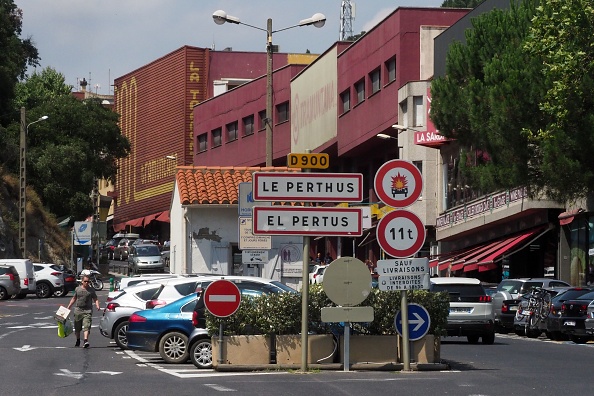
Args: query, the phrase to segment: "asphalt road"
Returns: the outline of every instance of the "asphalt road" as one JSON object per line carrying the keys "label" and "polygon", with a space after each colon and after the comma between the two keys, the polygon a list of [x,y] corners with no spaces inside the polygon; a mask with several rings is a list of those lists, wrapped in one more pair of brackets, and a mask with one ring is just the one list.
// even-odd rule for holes
{"label": "asphalt road", "polygon": [[[180,365],[168,365],[155,353],[121,351],[109,340],[100,335],[97,327],[100,313],[95,313],[89,349],[74,348],[74,337],[58,338],[53,314],[59,306],[68,304],[68,297],[43,299],[30,296],[25,299],[0,301],[0,395],[79,395],[83,393],[113,395],[218,395],[226,391],[244,395],[399,395],[416,396],[439,395],[484,396],[507,395],[587,395],[593,393],[590,387],[591,363],[594,358],[594,344],[578,345],[568,342],[554,342],[543,339],[529,339],[511,335],[498,335],[494,345],[469,345],[464,338],[447,338],[442,341],[441,358],[451,366],[451,370],[418,372],[339,371],[295,372],[221,373],[210,370],[197,370],[191,363]],[[109,289],[99,292],[100,299],[105,300]]]}

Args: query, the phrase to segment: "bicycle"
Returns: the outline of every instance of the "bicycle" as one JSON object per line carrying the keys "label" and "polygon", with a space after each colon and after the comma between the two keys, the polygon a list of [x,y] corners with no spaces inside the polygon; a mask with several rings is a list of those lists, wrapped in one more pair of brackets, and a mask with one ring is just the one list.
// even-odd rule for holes
{"label": "bicycle", "polygon": [[524,296],[527,300],[521,302],[518,308],[517,315],[521,316],[526,319],[525,326],[525,334],[532,338],[538,337],[542,331],[539,331],[539,324],[545,320],[549,313],[551,305],[551,296],[547,291],[540,288],[536,288],[531,290],[528,294]]}

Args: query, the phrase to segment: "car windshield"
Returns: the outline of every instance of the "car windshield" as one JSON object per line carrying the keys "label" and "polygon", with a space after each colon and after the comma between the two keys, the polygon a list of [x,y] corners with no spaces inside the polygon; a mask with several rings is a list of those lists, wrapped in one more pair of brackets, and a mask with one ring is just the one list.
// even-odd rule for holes
{"label": "car windshield", "polygon": [[553,302],[558,301],[563,301],[575,299],[589,292],[591,290],[587,289],[571,289],[560,293],[553,298]]}
{"label": "car windshield", "polygon": [[445,291],[449,293],[451,302],[458,300],[458,297],[473,297],[482,296],[486,295],[486,294],[482,285],[474,284],[432,284],[432,291],[436,292],[440,292]]}
{"label": "car windshield", "polygon": [[137,247],[137,255],[140,256],[159,256],[160,252],[157,246],[153,245],[149,246]]}

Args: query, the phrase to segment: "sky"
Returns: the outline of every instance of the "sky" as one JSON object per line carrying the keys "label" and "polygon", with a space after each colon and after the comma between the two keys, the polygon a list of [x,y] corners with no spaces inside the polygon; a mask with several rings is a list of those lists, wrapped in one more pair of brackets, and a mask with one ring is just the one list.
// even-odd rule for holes
{"label": "sky", "polygon": [[[325,26],[319,29],[312,26],[298,27],[273,33],[273,44],[278,45],[280,52],[304,53],[308,50],[312,53],[322,53],[339,39],[341,0],[257,0],[249,1],[227,0],[13,0],[23,12],[22,38],[32,38],[41,58],[37,72],[48,66],[65,75],[66,83],[78,89],[78,82],[84,78],[88,81],[87,89],[100,94],[112,94],[114,80],[186,45],[219,50],[230,47],[235,51],[265,51],[267,18],[272,18],[274,31],[293,26],[316,13],[323,13],[327,19]],[[397,7],[439,7],[444,0],[352,0],[355,6],[353,32],[368,31]],[[222,9],[229,15],[239,18],[241,22],[263,29],[263,31],[244,25],[226,24],[218,25],[213,22],[212,13]],[[29,74],[36,70],[29,68]]]}

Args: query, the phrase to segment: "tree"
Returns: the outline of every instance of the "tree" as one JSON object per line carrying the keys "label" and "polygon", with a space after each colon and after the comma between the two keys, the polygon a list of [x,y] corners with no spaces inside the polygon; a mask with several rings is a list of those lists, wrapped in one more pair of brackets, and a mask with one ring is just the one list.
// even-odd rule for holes
{"label": "tree", "polygon": [[23,107],[30,109],[34,108],[57,97],[71,94],[73,86],[65,84],[65,76],[51,67],[46,67],[39,73],[35,72],[22,83],[15,86],[15,97],[14,104],[15,108],[19,109]]}
{"label": "tree", "polygon": [[508,10],[495,9],[480,16],[473,20],[473,28],[466,31],[466,44],[458,42],[451,45],[446,58],[446,76],[435,79],[432,83],[432,100],[431,117],[441,134],[457,140],[461,148],[462,158],[461,165],[468,184],[481,191],[491,191],[523,185],[531,186],[530,193],[534,194],[546,184],[537,155],[539,148],[534,145],[525,131],[537,129],[548,123],[547,117],[540,111],[538,103],[546,91],[548,84],[542,72],[542,59],[523,50],[538,0],[526,0],[518,4],[513,2]]}
{"label": "tree", "polygon": [[460,8],[474,8],[478,5],[484,1],[485,0],[446,0],[442,3],[441,7]]}
{"label": "tree", "polygon": [[7,117],[6,114],[11,114],[15,85],[20,78],[24,78],[27,66],[34,66],[38,65],[39,57],[38,52],[30,38],[22,39],[20,37],[22,26],[22,10],[17,7],[12,0],[0,0],[0,109],[0,124],[5,125],[11,117]]}
{"label": "tree", "polygon": [[544,74],[549,81],[555,81],[548,88],[542,99],[541,110],[550,119],[549,123],[538,128],[531,128],[530,136],[534,143],[539,146],[542,160],[542,175],[548,182],[546,190],[548,194],[566,200],[571,200],[592,194],[594,190],[594,113],[594,47],[592,43],[592,32],[594,28],[594,5],[591,0],[546,0],[538,7],[525,48],[527,52],[543,60]]}

